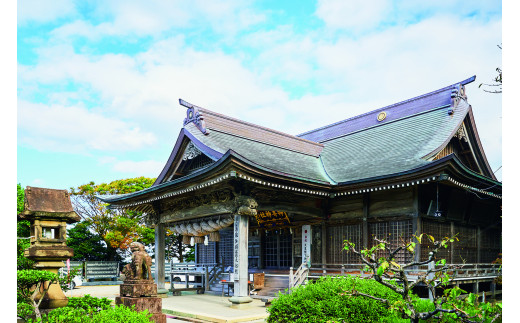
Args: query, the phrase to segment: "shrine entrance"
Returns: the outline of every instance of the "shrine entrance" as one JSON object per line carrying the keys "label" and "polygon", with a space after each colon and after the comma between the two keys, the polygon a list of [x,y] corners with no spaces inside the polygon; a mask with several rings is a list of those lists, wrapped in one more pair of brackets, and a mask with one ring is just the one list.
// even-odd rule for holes
{"label": "shrine entrance", "polygon": [[264,267],[268,269],[288,269],[292,264],[292,234],[288,232],[284,232],[288,230],[279,230],[266,233],[264,240],[263,256],[264,262]]}
{"label": "shrine entrance", "polygon": [[263,267],[266,269],[287,269],[292,266],[292,230],[287,229],[287,227],[291,222],[287,213],[273,210],[259,210],[255,216],[255,221],[259,227],[266,230],[262,230],[262,251]]}

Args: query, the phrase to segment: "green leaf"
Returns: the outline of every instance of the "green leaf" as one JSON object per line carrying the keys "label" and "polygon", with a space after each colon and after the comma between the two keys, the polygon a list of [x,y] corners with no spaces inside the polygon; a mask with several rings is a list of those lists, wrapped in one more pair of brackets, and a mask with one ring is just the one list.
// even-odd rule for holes
{"label": "green leaf", "polygon": [[446,263],[446,259],[441,259],[435,263],[437,264],[435,265],[439,265],[444,266]]}

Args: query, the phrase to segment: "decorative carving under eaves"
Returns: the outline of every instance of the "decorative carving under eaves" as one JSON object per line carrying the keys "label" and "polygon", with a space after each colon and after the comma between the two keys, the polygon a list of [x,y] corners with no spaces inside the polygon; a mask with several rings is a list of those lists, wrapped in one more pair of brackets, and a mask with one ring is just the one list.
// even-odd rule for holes
{"label": "decorative carving under eaves", "polygon": [[257,214],[256,208],[258,207],[258,204],[252,197],[240,195],[235,197],[236,213],[237,214],[243,215],[254,216]]}
{"label": "decorative carving under eaves", "polygon": [[202,154],[202,152],[190,141],[187,146],[185,150],[183,155],[182,160],[187,161],[185,160],[190,160]]}
{"label": "decorative carving under eaves", "polygon": [[211,192],[207,194],[203,194],[181,199],[170,203],[166,202],[165,209],[168,210],[174,211],[192,208],[198,207],[199,206],[212,204],[217,203],[222,203],[230,201],[233,199],[233,193],[229,190],[222,190],[218,191]]}
{"label": "decorative carving under eaves", "polygon": [[146,225],[150,226],[154,226],[158,224],[160,219],[159,215],[154,212],[148,212],[150,213],[146,213],[144,219]]}
{"label": "decorative carving under eaves", "polygon": [[204,236],[209,234],[213,232],[217,232],[221,229],[230,225],[234,222],[234,218],[229,215],[227,216],[221,216],[209,218],[193,220],[189,221],[178,222],[172,225],[170,225],[170,229],[175,233],[180,234],[186,236]]}
{"label": "decorative carving under eaves", "polygon": [[465,130],[463,124],[457,131],[455,136],[460,140],[465,140],[463,141],[468,142],[468,138]]}
{"label": "decorative carving under eaves", "polygon": [[259,190],[255,189],[251,194],[256,200],[261,202],[263,201],[276,202],[280,201],[281,202],[287,202],[298,203],[302,201],[302,197],[283,190],[278,190],[275,192],[272,190]]}

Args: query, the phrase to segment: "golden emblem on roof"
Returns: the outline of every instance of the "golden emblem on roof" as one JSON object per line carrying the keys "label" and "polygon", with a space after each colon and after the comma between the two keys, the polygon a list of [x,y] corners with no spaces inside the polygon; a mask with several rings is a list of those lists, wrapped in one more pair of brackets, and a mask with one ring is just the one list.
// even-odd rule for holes
{"label": "golden emblem on roof", "polygon": [[386,112],[380,112],[377,116],[377,120],[379,121],[383,121],[386,117],[387,116]]}

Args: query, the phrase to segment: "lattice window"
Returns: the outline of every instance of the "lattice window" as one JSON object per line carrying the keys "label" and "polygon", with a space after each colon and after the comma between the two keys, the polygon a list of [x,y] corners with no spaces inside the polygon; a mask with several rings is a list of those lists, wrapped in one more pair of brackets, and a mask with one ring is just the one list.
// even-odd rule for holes
{"label": "lattice window", "polygon": [[311,253],[311,263],[322,263],[322,243],[323,239],[322,234],[322,230],[321,225],[315,225],[313,226],[312,227],[312,232]]}
{"label": "lattice window", "polygon": [[223,264],[225,266],[233,266],[233,230],[226,229],[228,230],[220,230],[220,240],[218,243],[218,262]]}
{"label": "lattice window", "polygon": [[357,249],[361,248],[362,242],[362,224],[356,224],[354,225],[347,225],[327,227],[327,263],[334,264],[361,263],[361,261],[352,253],[348,253],[343,248],[345,239],[355,243]]}
{"label": "lattice window", "polygon": [[266,236],[264,242],[264,253],[265,251],[264,259],[265,267],[268,268],[274,268],[278,267],[278,245],[277,236],[271,233],[272,234],[266,234]]}
{"label": "lattice window", "polygon": [[[450,223],[446,223],[433,221],[423,220],[422,225],[422,233],[428,234],[432,236],[437,240],[441,240],[445,237],[451,237],[451,227]],[[426,260],[430,251],[433,246],[433,244],[429,238],[424,237],[421,244],[421,260]],[[450,264],[452,259],[451,253],[452,253],[450,245],[448,248],[441,248],[438,252],[436,256],[437,259],[445,259]]]}
{"label": "lattice window", "polygon": [[[369,223],[368,229],[369,231],[369,237],[368,242],[370,247],[378,243],[373,238],[383,239],[386,240],[389,244],[390,249],[394,249],[401,245],[403,241],[409,241],[413,233],[412,220],[404,220],[402,221],[393,221],[387,222]],[[400,251],[396,256],[396,261],[399,263],[406,263],[411,261],[412,257],[408,252]],[[380,251],[375,255],[379,257],[388,255]]]}
{"label": "lattice window", "polygon": [[497,259],[499,255],[502,251],[501,240],[502,239],[501,230],[495,229],[486,229],[488,230],[481,229],[481,263],[490,263]]}
{"label": "lattice window", "polygon": [[457,237],[459,238],[459,241],[455,243],[454,248],[454,255],[453,262],[456,263],[468,263],[468,264],[477,262],[477,227],[470,227],[462,225],[455,225],[455,233],[458,233]]}
{"label": "lattice window", "polygon": [[209,242],[207,246],[201,243],[197,245],[197,263],[202,264],[210,264],[215,263],[216,242]]}
{"label": "lattice window", "polygon": [[182,161],[177,171],[177,173],[184,175],[191,173],[195,171],[203,168],[213,163],[214,161],[205,155],[204,154],[200,154],[191,159],[187,159]]}
{"label": "lattice window", "polygon": [[284,234],[279,236],[279,242],[280,262],[279,266],[282,268],[290,267],[292,264],[292,236],[289,234]]}
{"label": "lattice window", "polygon": [[292,235],[288,233],[276,233],[272,232],[267,233],[264,239],[264,263],[266,268],[289,268],[292,264]]}

